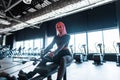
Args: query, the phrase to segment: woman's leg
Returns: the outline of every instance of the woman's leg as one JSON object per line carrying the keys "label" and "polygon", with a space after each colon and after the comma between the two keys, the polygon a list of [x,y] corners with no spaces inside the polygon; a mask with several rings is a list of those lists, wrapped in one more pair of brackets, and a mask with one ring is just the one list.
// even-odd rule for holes
{"label": "woman's leg", "polygon": [[35,68],[34,70],[27,73],[23,72],[25,71],[20,70],[18,76],[19,76],[19,80],[23,80],[22,79],[26,80],[32,78],[36,73],[40,73],[41,72],[40,69]]}
{"label": "woman's leg", "polygon": [[73,59],[72,56],[66,55],[67,56],[63,56],[60,61],[60,65],[58,69],[57,80],[62,80],[63,75],[64,76],[66,69],[66,67],[70,65]]}

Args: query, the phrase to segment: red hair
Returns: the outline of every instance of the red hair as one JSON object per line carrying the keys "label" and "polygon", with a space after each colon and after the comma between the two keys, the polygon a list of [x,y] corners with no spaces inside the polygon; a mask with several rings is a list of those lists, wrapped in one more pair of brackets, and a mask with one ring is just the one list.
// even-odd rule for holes
{"label": "red hair", "polygon": [[[56,27],[57,35],[61,35],[60,36],[67,34],[65,24],[62,22],[58,22],[57,24],[56,22]],[[62,30],[62,34],[59,34],[58,29],[57,31],[57,27],[58,25],[62,27],[63,31]]]}

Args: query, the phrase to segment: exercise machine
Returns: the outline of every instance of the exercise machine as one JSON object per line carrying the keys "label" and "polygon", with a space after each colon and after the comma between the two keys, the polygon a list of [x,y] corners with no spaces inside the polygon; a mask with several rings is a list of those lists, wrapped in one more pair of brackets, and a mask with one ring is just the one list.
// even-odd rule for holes
{"label": "exercise machine", "polygon": [[83,61],[83,54],[81,53],[74,53],[73,58],[74,58],[76,63],[82,63]]}
{"label": "exercise machine", "polygon": [[[45,64],[47,65],[40,66],[35,68],[35,71],[38,71],[39,75],[32,78],[29,80],[44,80],[42,79],[47,78],[47,80],[52,80],[52,75],[58,71],[59,65],[55,63],[51,62],[49,63],[51,64],[47,64],[48,62]],[[50,59],[47,57],[49,53],[48,53],[44,55],[43,54],[42,52],[42,56],[41,57],[46,59]],[[65,73],[63,77],[63,80],[67,80],[66,74],[67,72],[65,68]],[[68,66],[72,63],[68,63],[68,64],[65,65]],[[71,60],[72,62],[72,57]],[[45,51],[41,51],[43,52]],[[40,62],[40,61],[39,60],[39,62]]]}
{"label": "exercise machine", "polygon": [[41,58],[41,52],[40,54],[36,54],[37,48],[35,48],[35,50],[31,48],[29,48],[25,50],[25,47],[23,47],[22,49],[21,47],[21,51],[19,54],[19,52],[16,48],[11,51],[13,55],[12,56],[12,61],[15,62],[19,62],[23,64],[27,63],[25,62],[33,61],[33,65],[36,65],[39,60],[40,62]]}
{"label": "exercise machine", "polygon": [[[81,53],[75,53],[74,55],[74,59],[77,61],[75,62],[81,63],[85,61],[88,61],[88,56],[86,48],[86,45],[84,44],[79,47],[79,48],[81,52]],[[83,51],[81,51],[81,50],[82,50]]]}
{"label": "exercise machine", "polygon": [[[73,54],[73,58],[74,58],[76,63],[82,63],[84,61],[83,57],[83,53],[75,53]],[[81,46],[79,49],[81,50]]]}
{"label": "exercise machine", "polygon": [[83,55],[80,53],[74,53],[73,51],[73,47],[74,46],[70,45],[71,52],[73,55],[73,59],[74,59],[76,63],[82,63],[83,61]]}
{"label": "exercise machine", "polygon": [[[0,60],[1,60],[9,56],[9,49],[10,49],[8,45],[4,45],[6,46],[0,46]],[[2,67],[1,63],[0,65],[0,69]]]}
{"label": "exercise machine", "polygon": [[52,80],[52,73],[53,75],[56,71],[57,73],[58,65],[56,64],[50,63],[52,64],[45,65],[44,67],[40,67],[36,68],[39,72],[40,70],[40,73],[38,73],[43,75],[39,75],[30,79],[31,80],[42,80],[47,77],[47,80]]}
{"label": "exercise machine", "polygon": [[88,61],[88,56],[87,49],[85,44],[83,44],[82,47],[84,52],[83,53],[83,61]]}
{"label": "exercise machine", "polygon": [[99,44],[97,44],[98,49],[99,47],[99,53],[93,54],[93,58],[94,62],[93,64],[98,65],[102,65],[104,61],[103,58],[104,60],[104,55],[102,51],[102,44],[100,42]]}
{"label": "exercise machine", "polygon": [[116,54],[117,58],[116,65],[119,66],[120,66],[120,43],[119,42],[117,43],[118,49],[119,52]]}

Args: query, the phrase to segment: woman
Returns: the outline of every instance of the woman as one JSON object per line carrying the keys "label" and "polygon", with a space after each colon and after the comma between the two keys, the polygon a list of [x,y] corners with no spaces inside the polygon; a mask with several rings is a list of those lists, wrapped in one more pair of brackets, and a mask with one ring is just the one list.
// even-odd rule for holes
{"label": "woman", "polygon": [[[57,77],[57,80],[61,80],[65,72],[66,67],[72,62],[72,56],[68,48],[69,41],[70,39],[70,35],[68,35],[66,31],[65,24],[63,22],[59,22],[56,24],[56,28],[57,34],[54,38],[52,42],[44,51],[45,54],[42,60],[37,66],[38,67],[46,65],[46,62],[53,61],[51,62],[55,62],[54,63],[59,65]],[[28,76],[26,77],[29,78],[33,77],[36,73],[40,73],[41,72],[35,69],[34,71],[30,72],[27,74],[24,75]],[[47,54],[53,46],[55,44],[57,44],[57,49],[55,51],[51,52],[48,54]],[[22,71],[20,71],[20,74],[23,74],[25,73]],[[20,76],[22,75],[18,75]]]}

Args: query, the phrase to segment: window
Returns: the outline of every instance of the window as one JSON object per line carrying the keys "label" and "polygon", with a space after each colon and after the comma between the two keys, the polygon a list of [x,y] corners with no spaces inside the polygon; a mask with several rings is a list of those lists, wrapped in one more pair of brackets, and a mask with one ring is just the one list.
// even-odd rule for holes
{"label": "window", "polygon": [[98,53],[99,52],[99,48],[98,48],[97,44],[102,43],[103,43],[102,35],[102,31],[95,31],[93,32],[88,32],[88,43],[89,53]]}
{"label": "window", "polygon": [[23,45],[23,41],[19,41],[17,42],[16,43],[14,49],[16,48],[17,49],[21,46],[22,49]]}
{"label": "window", "polygon": [[[51,43],[54,37],[48,37],[47,42],[47,46]],[[54,51],[57,47],[56,43],[51,50],[52,51]]]}
{"label": "window", "polygon": [[75,37],[75,52],[80,53],[80,52],[83,53],[84,52],[82,46],[82,45],[86,45],[86,33],[82,33],[80,34],[76,34]]}
{"label": "window", "polygon": [[[70,46],[72,46],[72,48],[74,53],[80,53],[83,52],[82,45],[86,45],[86,33],[81,33],[81,34],[72,34],[70,35],[71,38],[70,38],[69,47],[71,49]],[[71,51],[72,51],[72,50]]]}
{"label": "window", "polygon": [[[117,29],[110,29],[108,30],[88,32],[88,35],[87,33],[71,34],[70,37],[70,41],[68,46],[71,50],[70,46],[72,46],[73,52],[74,53],[82,53],[84,52],[84,48],[83,50],[82,45],[86,45],[87,44],[88,46],[89,53],[99,53],[100,51],[99,46],[98,48],[97,44],[101,43],[103,44],[104,42],[104,52],[107,53],[114,53],[118,52],[118,46],[117,48],[116,44],[119,40],[119,30]],[[23,41],[16,42],[15,47],[13,47],[18,49],[21,45],[21,47],[25,47],[26,51],[29,48],[34,48],[38,47],[38,49],[44,48],[43,47],[43,40],[41,37],[40,39],[36,39]],[[48,37],[46,44],[47,42],[47,46],[52,42],[53,38],[54,37]],[[54,45],[52,51],[54,51],[57,47],[57,45]],[[85,42],[88,42],[88,44],[87,43]],[[88,41],[87,40],[88,38]]]}
{"label": "window", "polygon": [[[69,49],[74,52],[73,53],[75,52],[75,41],[74,40],[76,40],[74,39],[74,35],[70,35],[70,41],[68,46],[69,46]],[[72,47],[70,48],[70,46]],[[72,50],[71,49],[72,49]]]}
{"label": "window", "polygon": [[[116,52],[115,48],[117,48],[116,45],[116,44],[119,40],[119,33],[118,29],[112,29],[108,30],[104,30],[103,32],[104,34],[104,38],[105,50],[106,53],[116,53]],[[114,47],[114,46],[115,46],[116,47]]]}
{"label": "window", "polygon": [[33,40],[25,40],[24,42],[24,46],[26,50],[30,48],[33,49]]}
{"label": "window", "polygon": [[34,48],[38,48],[39,49],[43,48],[43,39],[34,39]]}

